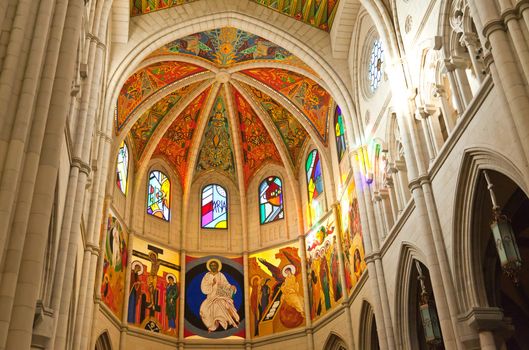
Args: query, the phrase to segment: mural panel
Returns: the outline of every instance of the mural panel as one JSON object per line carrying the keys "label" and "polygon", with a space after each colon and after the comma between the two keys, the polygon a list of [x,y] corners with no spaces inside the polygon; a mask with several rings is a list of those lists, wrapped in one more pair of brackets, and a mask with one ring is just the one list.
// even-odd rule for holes
{"label": "mural panel", "polygon": [[252,69],[244,70],[243,73],[267,85],[287,98],[304,114],[308,121],[316,131],[323,143],[327,143],[327,136],[328,120],[331,109],[332,98],[324,88],[312,80],[300,74],[287,70],[275,68],[256,68]]}
{"label": "mural panel", "polygon": [[352,293],[353,288],[361,277],[366,268],[362,229],[361,227],[357,196],[354,180],[351,180],[347,188],[346,193],[343,197],[341,202],[342,230],[342,237],[341,237],[344,255],[345,274],[348,293]]}
{"label": "mural panel", "polygon": [[223,172],[235,179],[235,168],[233,146],[227,114],[225,98],[221,92],[216,98],[212,109],[211,114],[202,139],[196,169],[198,173],[213,169]]}
{"label": "mural panel", "polygon": [[131,269],[131,274],[128,297],[129,298],[127,322],[135,326],[150,331],[174,336],[178,336],[178,324],[180,289],[180,257],[179,253],[147,242],[134,236]]}
{"label": "mural panel", "polygon": [[249,264],[250,308],[250,318],[251,336],[256,337],[269,335],[303,326],[305,324],[304,293],[301,268],[301,259],[299,255],[299,246],[296,242],[285,246],[271,249],[254,254],[249,257]]}
{"label": "mural panel", "polygon": [[127,244],[127,236],[118,220],[113,215],[109,215],[107,222],[106,232],[102,238],[104,241],[104,257],[101,290],[101,297],[104,302],[118,319],[122,319],[125,290],[125,275],[128,255]]}
{"label": "mural panel", "polygon": [[208,256],[198,257],[186,256],[185,321],[184,337],[189,338],[208,338],[212,339],[229,338],[245,338],[243,261],[242,257],[230,258],[219,256]]}
{"label": "mural panel", "polygon": [[314,320],[319,318],[335,307],[339,302],[343,295],[343,288],[340,280],[339,269],[340,269],[338,253],[337,240],[335,229],[335,219],[333,213],[320,224],[314,227],[306,236],[307,266],[309,294],[311,309],[311,318]]}
{"label": "mural panel", "polygon": [[245,185],[248,185],[249,180],[258,169],[267,161],[273,161],[277,163],[282,164],[281,158],[275,145],[262,122],[253,110],[249,104],[238,91],[232,88],[240,126],[244,162],[243,171],[245,179]]}
{"label": "mural panel", "polygon": [[182,98],[193,91],[200,83],[194,83],[186,86],[164,97],[157,102],[137,120],[131,129],[130,133],[135,144],[135,148],[137,159],[140,159],[143,152],[155,130],[159,124],[172,109],[177,105],[178,105]]}
{"label": "mural panel", "polygon": [[249,85],[245,84],[239,82],[256,100],[270,117],[274,123],[278,130],[289,151],[290,156],[294,164],[299,158],[304,143],[308,138],[308,134],[299,121],[287,110],[277,102],[261,91]]}
{"label": "mural panel", "polygon": [[210,89],[209,87],[193,101],[186,108],[173,122],[164,135],[158,144],[153,154],[155,156],[164,156],[174,165],[183,185],[185,183],[188,164],[188,155],[191,144],[196,128],[198,119],[204,102],[209,93]]}
{"label": "mural panel", "polygon": [[178,80],[197,73],[205,71],[205,69],[188,63],[173,61],[166,61],[153,64],[136,72],[128,78],[121,90],[118,98],[116,116],[116,133],[122,128],[127,121],[131,113],[147,98],[164,87]]}
{"label": "mural panel", "polygon": [[298,58],[283,48],[259,36],[231,27],[225,27],[193,34],[188,36],[171,42],[153,52],[150,57],[175,54],[191,56],[204,60],[214,64],[219,67],[229,67],[238,64],[250,61],[269,62],[277,62],[294,66],[301,68],[313,73],[309,67]]}

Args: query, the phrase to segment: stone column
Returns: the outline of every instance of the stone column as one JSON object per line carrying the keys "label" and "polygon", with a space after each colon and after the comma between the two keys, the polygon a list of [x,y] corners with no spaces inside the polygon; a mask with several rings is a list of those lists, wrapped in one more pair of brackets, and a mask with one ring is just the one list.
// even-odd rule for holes
{"label": "stone column", "polygon": [[186,295],[185,297],[186,269],[186,250],[182,249],[180,252],[180,298],[179,302],[180,308],[179,306],[180,311],[179,316],[179,332],[178,336],[179,340],[179,350],[184,350],[184,337],[185,319],[184,315],[185,309],[185,301]]}
{"label": "stone column", "polygon": [[456,66],[450,62],[450,59],[444,59],[443,62],[444,69],[446,72],[450,86],[450,89],[453,95],[453,99],[456,106],[457,111],[460,116],[465,109],[465,104],[458,87],[455,74]]}
{"label": "stone column", "polygon": [[445,125],[447,129],[448,134],[451,134],[456,124],[456,120],[453,116],[458,113],[452,106],[451,102],[448,97],[445,88],[441,85],[436,85],[434,96],[438,98],[441,102],[441,106],[442,114]]}
{"label": "stone column", "polygon": [[465,109],[470,103],[473,97],[473,95],[468,79],[466,71],[468,67],[468,62],[466,58],[453,56],[450,60],[454,67],[454,72],[456,79],[457,87],[464,104]]}
{"label": "stone column", "polygon": [[393,223],[397,221],[400,211],[400,209],[396,194],[392,177],[388,175],[385,180],[385,187],[387,187],[387,191],[389,199]]}
{"label": "stone column", "polygon": [[[304,289],[304,298],[305,320],[306,324],[305,327],[305,331],[307,339],[307,350],[314,350],[314,345],[311,314],[311,309],[308,284],[310,283],[308,280],[307,261],[306,250],[305,235],[301,232],[298,237],[300,258],[301,258],[302,281]],[[298,213],[298,219],[300,214]]]}
{"label": "stone column", "polygon": [[484,67],[483,62],[479,59],[480,53],[477,52],[481,49],[480,46],[481,46],[477,34],[471,32],[469,33],[465,33],[461,36],[460,41],[461,45],[466,47],[468,50],[474,72],[474,73],[480,84],[484,81]]}

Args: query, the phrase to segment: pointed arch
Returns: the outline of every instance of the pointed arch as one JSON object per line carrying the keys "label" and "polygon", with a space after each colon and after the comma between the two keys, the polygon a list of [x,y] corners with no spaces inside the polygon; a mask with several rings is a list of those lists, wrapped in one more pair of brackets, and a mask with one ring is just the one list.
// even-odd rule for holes
{"label": "pointed arch", "polygon": [[348,350],[348,348],[345,342],[339,335],[334,332],[331,332],[328,337],[323,348],[325,350]]}
{"label": "pointed arch", "polygon": [[394,312],[395,316],[396,332],[395,330],[397,348],[410,349],[416,349],[418,344],[414,344],[411,334],[411,328],[415,323],[410,317],[409,309],[413,307],[410,304],[409,296],[411,292],[411,286],[409,282],[414,268],[414,261],[418,261],[424,265],[426,261],[426,257],[420,249],[412,243],[408,242],[403,242],[401,248],[397,268],[395,275],[395,308]]}
{"label": "pointed arch", "polygon": [[104,331],[104,332],[100,334],[96,341],[95,346],[95,350],[113,350],[111,340],[109,334],[107,330]]}
{"label": "pointed arch", "polygon": [[458,175],[454,201],[453,224],[453,256],[454,266],[459,266],[454,271],[455,288],[461,292],[457,294],[458,307],[460,312],[464,312],[475,306],[487,305],[487,299],[486,292],[478,287],[484,285],[482,269],[477,256],[473,250],[476,245],[476,238],[473,234],[472,218],[476,200],[475,193],[481,170],[492,170],[502,174],[513,181],[517,185],[527,194],[528,187],[522,172],[513,162],[502,155],[490,149],[482,147],[468,148],[463,155]]}
{"label": "pointed arch", "polygon": [[380,349],[378,341],[377,327],[373,308],[368,301],[364,300],[361,308],[360,317],[359,348],[365,350],[376,350]]}

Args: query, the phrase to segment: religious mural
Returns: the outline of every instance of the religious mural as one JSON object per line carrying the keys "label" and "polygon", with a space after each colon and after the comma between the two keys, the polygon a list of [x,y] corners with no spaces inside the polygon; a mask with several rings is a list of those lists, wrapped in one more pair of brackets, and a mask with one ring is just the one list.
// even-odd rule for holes
{"label": "religious mural", "polygon": [[[338,8],[339,0],[321,0],[317,1],[309,0],[285,0],[281,1],[275,0],[251,0],[254,2],[274,10],[315,27],[326,31],[330,31]],[[197,0],[130,0],[130,16],[134,16],[141,15],[168,8],[193,2]]]}
{"label": "religious mural", "polygon": [[127,321],[134,326],[150,331],[174,336],[178,336],[178,322],[180,290],[180,255],[176,252],[147,242],[134,236],[130,282],[128,294],[129,299]]}
{"label": "religious mural", "polygon": [[195,132],[199,116],[204,102],[210,91],[210,87],[203,92],[185,108],[185,110],[176,117],[159,142],[152,156],[164,156],[174,165],[181,180],[181,184],[185,184],[188,167],[188,163],[189,159],[188,155],[190,146]]}
{"label": "religious mural", "polygon": [[258,169],[267,161],[273,161],[276,163],[282,164],[278,149],[277,148],[262,122],[253,110],[249,104],[238,91],[232,88],[234,98],[237,109],[237,113],[240,124],[241,137],[244,161],[243,171],[245,179],[245,185],[248,185],[249,180]]}
{"label": "religious mural", "polygon": [[189,338],[209,338],[213,339],[228,338],[245,338],[243,261],[242,257],[231,258],[219,256],[208,256],[198,257],[186,256],[186,265],[185,311],[184,315],[185,321],[184,337]]}
{"label": "religious mural", "polygon": [[113,313],[117,318],[121,320],[123,312],[123,308],[125,289],[125,273],[127,265],[127,236],[118,220],[113,215],[109,215],[107,221],[106,232],[103,236],[104,251],[103,270],[101,288],[101,298],[104,303]]}
{"label": "religious mural", "polygon": [[338,248],[334,215],[331,213],[322,223],[315,226],[306,236],[307,266],[308,282],[311,311],[311,318],[314,320],[324,315],[338,304],[343,296],[343,288],[340,281]]}
{"label": "religious mural", "polygon": [[280,104],[269,96],[252,86],[239,82],[252,96],[260,105],[263,109],[270,117],[277,128],[289,151],[291,159],[294,164],[298,161],[305,141],[309,138],[307,132],[298,120],[286,109]]}
{"label": "religious mural", "polygon": [[250,320],[251,336],[256,337],[268,335],[303,326],[305,322],[304,295],[301,267],[301,259],[299,255],[299,246],[296,242],[290,244],[260,252],[250,255],[248,263],[250,295]]}
{"label": "religious mural", "polygon": [[205,71],[204,68],[184,62],[170,61],[158,62],[141,69],[129,77],[123,86],[118,97],[116,116],[116,134],[121,129],[128,120],[131,113],[147,98],[166,86],[188,76]]}
{"label": "religious mural", "polygon": [[270,62],[274,61],[304,69],[312,73],[314,72],[305,63],[285,49],[271,42],[256,35],[231,27],[224,27],[216,29],[193,34],[180,39],[175,40],[154,51],[149,57],[175,54],[195,57],[224,68],[250,61]]}
{"label": "religious mural", "polygon": [[352,293],[353,288],[361,277],[366,268],[362,229],[361,227],[358,203],[354,179],[349,184],[341,202],[342,220],[342,245],[344,254],[345,276],[348,292]]}
{"label": "religious mural", "polygon": [[307,119],[325,145],[327,143],[328,119],[330,114],[335,112],[331,108],[332,98],[328,92],[321,86],[312,80],[300,74],[287,70],[276,68],[255,68],[242,71],[245,74],[267,85],[287,98],[298,108]]}
{"label": "religious mural", "polygon": [[213,169],[219,171],[221,171],[235,179],[235,168],[233,147],[226,107],[226,97],[220,92],[215,100],[206,129],[205,129],[196,166],[197,173]]}
{"label": "religious mural", "polygon": [[160,123],[165,117],[174,107],[179,105],[179,102],[187,95],[193,92],[200,83],[197,83],[188,85],[169,94],[155,103],[151,108],[141,115],[139,119],[135,122],[130,131],[131,137],[135,144],[135,148],[137,159],[140,159],[149,141]]}

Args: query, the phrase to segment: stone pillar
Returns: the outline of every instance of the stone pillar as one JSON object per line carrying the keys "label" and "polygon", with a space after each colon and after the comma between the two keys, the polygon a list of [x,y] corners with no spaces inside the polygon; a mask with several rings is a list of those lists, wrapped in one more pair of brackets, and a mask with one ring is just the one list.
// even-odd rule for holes
{"label": "stone pillar", "polygon": [[468,67],[469,63],[466,58],[462,57],[456,57],[452,56],[450,60],[454,67],[454,72],[456,79],[457,86],[464,104],[465,109],[470,103],[473,97],[472,90],[469,83],[466,71]]}
{"label": "stone pillar", "polygon": [[447,95],[447,91],[445,89],[442,85],[436,85],[434,96],[438,98],[441,102],[441,106],[442,114],[445,125],[447,129],[448,134],[451,134],[455,126],[456,122],[454,115],[457,115],[457,111],[452,107],[452,103],[449,99]]}
{"label": "stone pillar", "polygon": [[466,105],[462,97],[458,87],[455,74],[456,66],[450,62],[450,59],[444,59],[443,63],[447,76],[450,85],[450,89],[453,95],[453,99],[459,116],[465,109]]}
{"label": "stone pillar", "polygon": [[299,247],[299,251],[302,264],[301,263],[302,275],[302,281],[304,288],[304,298],[305,320],[306,322],[305,331],[307,339],[307,350],[314,350],[314,344],[312,328],[311,309],[308,284],[310,283],[308,280],[307,263],[306,250],[305,235],[301,232],[298,237]]}
{"label": "stone pillar", "polygon": [[471,62],[472,62],[472,67],[475,75],[480,84],[484,81],[484,72],[485,68],[482,61],[479,57],[481,56],[478,50],[481,50],[481,46],[477,34],[471,32],[469,33],[465,33],[461,36],[460,41],[461,45],[466,47],[468,50]]}
{"label": "stone pillar", "polygon": [[390,205],[392,217],[392,221],[393,223],[397,221],[398,219],[399,214],[400,210],[399,205],[395,191],[394,185],[392,177],[388,175],[385,180],[385,184],[384,184],[387,189],[387,193],[389,198]]}
{"label": "stone pillar", "polygon": [[185,297],[186,269],[186,250],[182,249],[180,252],[180,298],[179,302],[180,308],[179,306],[180,311],[179,316],[179,330],[178,339],[180,340],[179,345],[179,350],[184,350],[184,335],[185,319],[184,315],[185,307],[185,301],[186,295]]}

